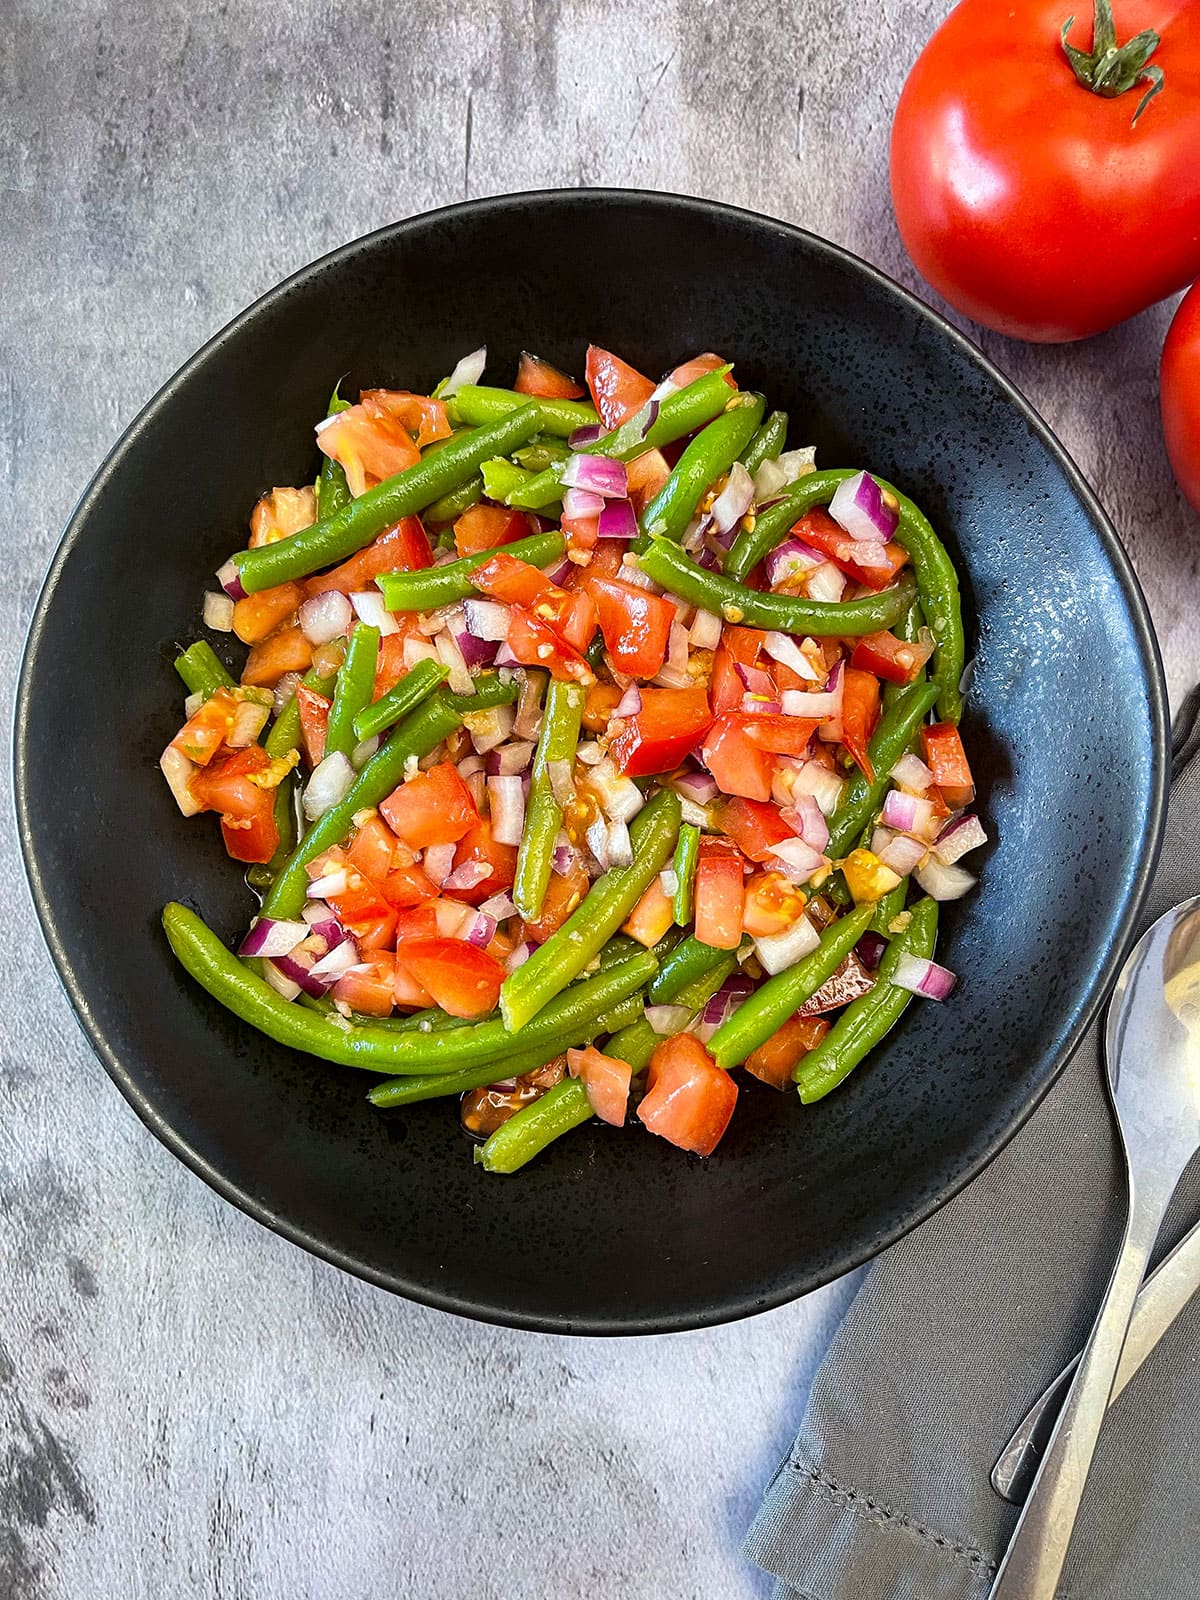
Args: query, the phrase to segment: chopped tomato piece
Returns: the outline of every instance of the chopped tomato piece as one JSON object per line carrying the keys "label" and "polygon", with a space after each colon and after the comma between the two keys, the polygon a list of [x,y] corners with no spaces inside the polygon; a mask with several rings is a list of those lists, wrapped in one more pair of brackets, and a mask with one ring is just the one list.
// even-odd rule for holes
{"label": "chopped tomato piece", "polygon": [[442,894],[471,905],[477,905],[497,894],[510,888],[514,883],[518,851],[516,847],[497,843],[492,834],[490,821],[482,819],[474,823],[458,843],[452,866],[452,874],[468,863],[478,862],[488,866],[488,876],[470,888],[460,889],[443,887]]}
{"label": "chopped tomato piece", "polygon": [[713,711],[717,714],[740,707],[746,686],[738,667],[749,670],[755,669],[765,642],[765,631],[728,625],[723,628],[720,642],[714,655],[711,685]]}
{"label": "chopped tomato piece", "polygon": [[220,812],[222,834],[226,850],[232,859],[248,863],[263,864],[270,861],[279,845],[279,836],[274,816],[276,783],[266,785],[253,781],[255,775],[266,775],[273,764],[261,746],[252,745],[216,759],[191,774],[189,785],[192,796],[202,809]]}
{"label": "chopped tomato piece", "polygon": [[257,548],[290,536],[315,522],[318,513],[314,488],[310,485],[300,489],[288,487],[274,488],[260,499],[251,515],[250,523],[249,548]]}
{"label": "chopped tomato piece", "polygon": [[586,359],[586,380],[593,402],[607,429],[614,429],[640,409],[649,399],[656,386],[649,379],[612,353],[594,345],[589,345]]}
{"label": "chopped tomato piece", "polygon": [[274,807],[263,806],[253,817],[232,817],[223,815],[219,821],[226,851],[232,860],[253,864],[264,864],[270,862],[279,846],[279,833],[274,817]]}
{"label": "chopped tomato piece", "polygon": [[636,513],[640,516],[645,508],[664,486],[670,476],[671,468],[661,450],[653,449],[642,453],[627,464],[627,493]]}
{"label": "chopped tomato piece", "polygon": [[395,861],[399,841],[380,815],[368,817],[358,828],[346,853],[348,861],[378,888],[382,888]]}
{"label": "chopped tomato piece", "polygon": [[805,909],[805,898],[783,874],[774,870],[754,875],[745,886],[745,903],[742,926],[744,932],[756,938],[773,935],[793,926]]}
{"label": "chopped tomato piece", "polygon": [[187,720],[171,743],[171,747],[178,750],[195,764],[202,766],[208,765],[232,731],[239,703],[227,688],[219,688]]}
{"label": "chopped tomato piece", "polygon": [[[676,367],[670,375],[670,381],[680,388],[685,387],[705,375],[729,364],[721,357],[711,352],[706,352]],[[732,389],[736,389],[737,385],[731,374],[727,373],[724,378],[725,383]]]}
{"label": "chopped tomato piece", "polygon": [[774,804],[735,796],[720,806],[717,816],[719,826],[745,856],[756,862],[765,862],[773,855],[775,845],[786,839],[795,838],[794,830],[783,820],[779,808]]}
{"label": "chopped tomato piece", "polygon": [[566,590],[552,583],[546,575],[528,563],[501,552],[479,567],[471,576],[471,583],[482,592],[509,605],[522,608],[551,629],[576,653],[585,650],[593,637],[597,624],[596,606],[590,595],[580,589]]}
{"label": "chopped tomato piece", "polygon": [[851,666],[871,673],[892,683],[907,684],[914,680],[933,652],[933,643],[908,642],[898,639],[894,634],[886,631],[857,639],[851,658]]}
{"label": "chopped tomato piece", "polygon": [[878,722],[880,713],[880,683],[872,673],[851,667],[846,669],[844,676],[842,719],[842,743],[869,782],[874,782],[874,770],[868,755],[868,744]]}
{"label": "chopped tomato piece", "polygon": [[597,681],[587,688],[582,718],[583,726],[593,733],[603,732],[607,727],[613,713],[622,696],[622,692],[616,685]]}
{"label": "chopped tomato piece", "polygon": [[739,1091],[729,1075],[717,1067],[711,1055],[694,1035],[683,1033],[663,1040],[655,1049],[648,1068],[648,1091],[638,1107],[638,1117],[649,1130],[679,1147],[707,1157],[715,1148],[731,1120]]}
{"label": "chopped tomato piece", "polygon": [[507,639],[508,647],[518,662],[548,670],[556,678],[590,685],[595,676],[584,656],[565,642],[550,625],[522,607],[513,606]]}
{"label": "chopped tomato piece", "polygon": [[702,686],[683,689],[646,687],[641,690],[642,706],[640,711],[626,719],[610,745],[609,755],[621,772],[632,777],[668,772],[674,769],[703,737],[713,722],[707,695]]}
{"label": "chopped tomato piece", "polygon": [[599,512],[581,512],[569,513],[564,511],[561,519],[561,526],[569,551],[589,552],[596,546],[599,536]]}
{"label": "chopped tomato piece", "polygon": [[435,938],[439,936],[437,902],[433,899],[428,899],[419,905],[398,911],[396,930],[397,949],[406,940]]}
{"label": "chopped tomato piece", "polygon": [[364,395],[359,403],[337,414],[321,426],[317,434],[317,444],[324,454],[342,465],[352,494],[357,497],[370,487],[416,464],[420,459],[420,452],[404,422],[376,399]]}
{"label": "chopped tomato piece", "polygon": [[706,836],[701,839],[694,886],[695,937],[701,942],[720,949],[736,949],[741,939],[744,908],[744,885],[742,859],[737,851],[723,841]]}
{"label": "chopped tomato piece", "polygon": [[643,894],[623,926],[623,932],[650,949],[663,938],[674,921],[673,904],[663,888],[660,876],[656,876]]}
{"label": "chopped tomato piece", "polygon": [[412,514],[401,519],[340,565],[304,581],[308,596],[335,590],[347,594],[369,590],[377,576],[383,572],[423,570],[433,564],[432,549],[420,517]]}
{"label": "chopped tomato piece", "polygon": [[296,690],[303,744],[310,766],[315,767],[323,760],[331,701],[324,696],[300,682]]}
{"label": "chopped tomato piece", "polygon": [[589,1045],[583,1049],[569,1049],[567,1053],[568,1069],[571,1076],[579,1079],[583,1082],[591,1108],[597,1117],[613,1126],[623,1126],[626,1115],[629,1089],[632,1073],[629,1063],[604,1054]]}
{"label": "chopped tomato piece", "polygon": [[381,815],[394,832],[413,850],[459,841],[480,818],[469,790],[453,764],[446,761],[400,785],[378,806]]}
{"label": "chopped tomato piece", "polygon": [[388,1016],[393,1012],[395,1000],[395,957],[389,952],[376,952],[369,962],[360,964],[362,969],[349,971],[339,978],[332,991],[333,999],[348,1005],[351,1010],[364,1016]]}
{"label": "chopped tomato piece", "polygon": [[242,642],[252,646],[262,642],[297,611],[305,596],[304,588],[296,582],[287,582],[257,592],[237,601],[233,609],[233,631]]}
{"label": "chopped tomato piece", "polygon": [[400,912],[422,904],[434,898],[437,892],[432,882],[420,867],[413,863],[399,862],[394,864],[381,886],[384,897],[392,907]]}
{"label": "chopped tomato piece", "polygon": [[535,920],[525,922],[524,929],[526,937],[541,943],[566,922],[586,896],[590,886],[588,875],[580,862],[575,861],[566,875],[552,872],[539,916]]}
{"label": "chopped tomato piece", "polygon": [[594,578],[619,576],[627,546],[625,540],[605,539],[596,543],[586,567],[572,564],[569,573],[563,578],[563,588],[575,590],[588,590]]}
{"label": "chopped tomato piece", "polygon": [[[408,668],[405,662],[405,644],[410,630],[406,625],[400,633],[385,635],[380,641],[376,662],[376,669],[371,702],[378,700],[406,675]],[[407,613],[404,620],[416,628],[415,614]]]}
{"label": "chopped tomato piece", "polygon": [[974,799],[975,787],[969,763],[957,728],[951,723],[941,723],[921,729],[925,760],[933,774],[935,782],[947,806],[954,810],[966,807]]}
{"label": "chopped tomato piece", "polygon": [[324,896],[343,927],[355,936],[363,948],[376,949],[395,943],[396,914],[379,887],[346,859],[346,885]]}
{"label": "chopped tomato piece", "polygon": [[742,723],[746,738],[755,746],[770,753],[800,757],[808,753],[812,737],[820,724],[816,721],[781,714],[745,712]]}
{"label": "chopped tomato piece", "polygon": [[745,730],[746,718],[737,713],[725,713],[714,722],[705,739],[700,757],[723,792],[728,795],[739,795],[752,800],[767,801],[771,796],[772,759],[770,755],[747,738]]}
{"label": "chopped tomato piece", "polygon": [[373,408],[400,423],[413,438],[418,448],[423,449],[433,442],[450,437],[453,430],[449,423],[445,403],[438,399],[405,391],[393,391],[378,389],[361,392],[360,402],[369,409]]}
{"label": "chopped tomato piece", "polygon": [[865,566],[860,562],[861,542],[854,539],[838,525],[824,508],[818,507],[806,512],[792,528],[791,533],[826,556],[844,573],[876,591],[882,590],[891,584],[908,559],[907,552],[902,545],[894,541],[883,546],[887,556],[887,566]]}
{"label": "chopped tomato piece", "polygon": [[472,1019],[486,1015],[496,1007],[505,970],[494,957],[462,940],[434,938],[406,941],[398,952],[398,961],[443,1009],[456,1016]]}
{"label": "chopped tomato piece", "polygon": [[416,979],[402,963],[397,961],[395,971],[395,1002],[401,1009],[424,1009],[434,1004],[432,995],[420,985]]}
{"label": "chopped tomato piece", "polygon": [[671,625],[677,613],[673,602],[620,579],[596,577],[588,587],[595,600],[605,644],[616,670],[630,676],[652,678],[660,671],[666,655]]}
{"label": "chopped tomato piece", "polygon": [[524,350],[520,358],[517,375],[513,387],[516,392],[539,397],[557,399],[578,399],[584,396],[586,390],[572,378],[545,360]]}
{"label": "chopped tomato piece", "polygon": [[250,649],[241,677],[243,685],[271,688],[288,672],[306,672],[312,662],[312,647],[298,625],[284,628]]}
{"label": "chopped tomato piece", "polygon": [[806,1054],[817,1046],[828,1032],[830,1024],[822,1018],[812,1018],[795,1015],[786,1020],[768,1040],[748,1057],[745,1063],[746,1070],[765,1083],[779,1090],[794,1089],[793,1069]]}
{"label": "chopped tomato piece", "polygon": [[529,523],[525,513],[504,506],[476,504],[454,521],[454,537],[456,549],[461,558],[501,546],[526,537],[529,532]]}

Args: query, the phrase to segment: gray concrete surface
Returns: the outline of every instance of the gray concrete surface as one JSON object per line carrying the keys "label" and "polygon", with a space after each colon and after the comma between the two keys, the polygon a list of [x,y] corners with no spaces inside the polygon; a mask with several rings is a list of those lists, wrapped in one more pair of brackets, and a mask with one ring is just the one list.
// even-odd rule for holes
{"label": "gray concrete surface", "polygon": [[[108,1082],[71,1019],[35,930],[12,841],[8,771],[0,810],[9,952],[0,1022],[0,1588],[2,1600],[405,1597],[758,1597],[769,1586],[738,1557],[737,1541],[798,1416],[811,1368],[851,1289],[844,1283],[743,1326],[654,1341],[592,1343],[481,1328],[397,1301],[300,1254],[220,1202],[154,1143]],[[0,588],[0,668],[7,691],[43,571],[74,498],[119,430],[183,357],[253,297],[316,254],[388,220],[461,197],[546,185],[624,184],[708,194],[805,223],[914,284],[889,216],[886,192],[887,113],[920,43],[948,8],[943,0],[840,0],[800,5],[506,0],[489,7],[251,0],[131,7],[86,0],[8,0],[0,33],[0,485],[6,580]],[[1058,429],[1115,517],[1151,598],[1175,698],[1197,673],[1194,622],[1200,527],[1173,489],[1155,424],[1155,373],[1163,309],[1083,347],[1055,351],[981,341]]]}

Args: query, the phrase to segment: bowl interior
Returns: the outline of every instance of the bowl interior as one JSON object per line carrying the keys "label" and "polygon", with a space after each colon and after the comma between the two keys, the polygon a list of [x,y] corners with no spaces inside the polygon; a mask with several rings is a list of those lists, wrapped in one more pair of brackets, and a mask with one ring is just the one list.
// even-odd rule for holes
{"label": "bowl interior", "polygon": [[[861,1262],[948,1196],[1003,1142],[1049,1084],[1093,1006],[1155,857],[1163,803],[1164,704],[1156,655],[1137,588],[1108,524],[1046,430],[965,340],[887,280],[821,240],[748,214],[674,197],[576,192],[474,203],[400,224],[319,262],[251,308],[175,377],[128,432],[82,500],[48,581],[26,659],[16,735],[19,816],[36,900],[66,988],[108,1069],[156,1134],[226,1196],[295,1241],[402,1294],[475,1316],[562,1331],[652,1331],[719,1321],[783,1301]],[[158,924],[163,902],[182,897],[230,939],[245,927],[253,905],[210,820],[183,821],[156,768],[181,715],[174,649],[196,636],[200,599],[263,489],[313,476],[312,428],[334,382],[425,389],[482,342],[500,382],[524,347],[578,372],[589,340],[616,349],[654,375],[699,350],[716,349],[791,417],[791,443],[815,443],[822,465],[867,465],[910,491],[942,531],[964,574],[976,665],[966,730],[990,836],[979,892],[945,911],[939,957],[961,977],[950,1004],[914,1003],[894,1037],[839,1093],[812,1110],[745,1079],[732,1129],[707,1163],[642,1134],[589,1125],[512,1180],[484,1176],[446,1101],[384,1117],[367,1105],[363,1076],[286,1052],[231,1019],[175,967]]]}

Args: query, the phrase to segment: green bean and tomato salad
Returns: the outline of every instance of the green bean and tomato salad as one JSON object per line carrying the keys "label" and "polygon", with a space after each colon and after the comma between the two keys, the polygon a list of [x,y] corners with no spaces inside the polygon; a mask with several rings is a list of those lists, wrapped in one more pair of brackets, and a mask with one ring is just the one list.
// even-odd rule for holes
{"label": "green bean and tomato salad", "polygon": [[789,444],[790,421],[713,352],[690,358],[657,381],[612,352],[589,346],[582,381],[526,352],[508,384],[484,382],[487,350],[472,351],[429,393],[378,388],[333,397],[315,426],[314,481],[265,493],[251,511],[248,535],[203,598],[204,634],[177,655],[186,720],[161,757],[162,772],[184,817],[209,812],[260,901],[236,950],[177,901],[162,911],[169,947],[192,978],[241,1020],[287,1048],[373,1074],[368,1098],[385,1113],[429,1098],[452,1101],[484,1171],[509,1174],[588,1122],[635,1126],[700,1157],[716,1149],[750,1080],[813,1103],[836,1088],[896,1024],[914,997],[945,1001],[956,977],[934,960],[939,908],[975,885],[961,859],[987,841],[959,728],[966,651],[956,570],[933,525],[899,488],[863,469],[818,467],[812,448]]}

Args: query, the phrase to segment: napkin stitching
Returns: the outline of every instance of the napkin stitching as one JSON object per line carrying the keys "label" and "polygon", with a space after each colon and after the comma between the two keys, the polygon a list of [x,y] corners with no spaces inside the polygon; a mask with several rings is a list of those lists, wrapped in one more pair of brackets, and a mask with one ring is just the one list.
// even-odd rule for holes
{"label": "napkin stitching", "polygon": [[986,1556],[982,1550],[972,1545],[962,1544],[933,1529],[898,1515],[870,1497],[834,1481],[818,1467],[799,1460],[791,1460],[788,1464],[793,1471],[809,1478],[811,1485],[823,1487],[831,1499],[843,1499],[850,1509],[879,1523],[909,1532],[964,1560],[972,1567],[989,1575],[997,1571],[998,1563]]}

